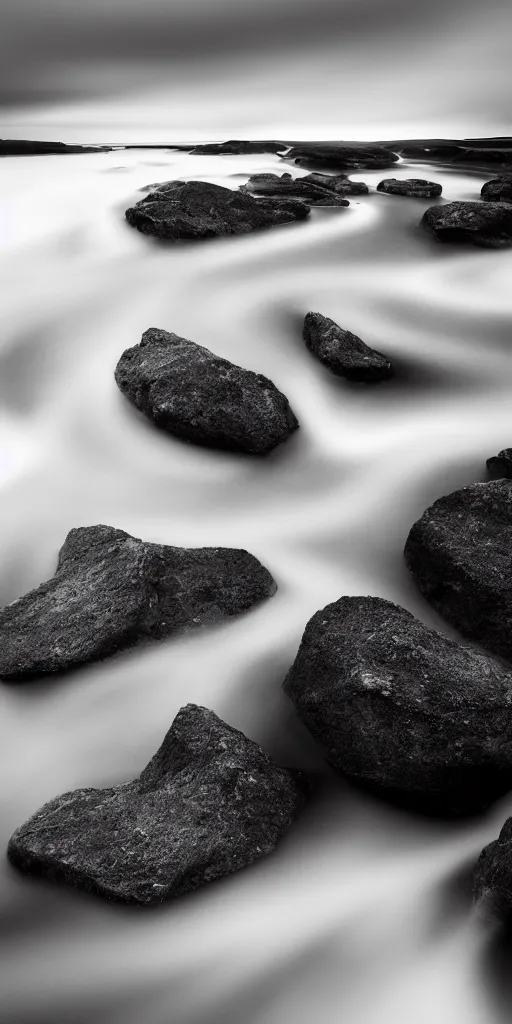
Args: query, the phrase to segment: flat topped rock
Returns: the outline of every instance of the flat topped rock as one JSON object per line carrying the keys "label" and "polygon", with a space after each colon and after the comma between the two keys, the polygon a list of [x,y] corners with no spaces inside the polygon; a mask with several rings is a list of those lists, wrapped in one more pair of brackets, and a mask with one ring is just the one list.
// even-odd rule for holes
{"label": "flat topped rock", "polygon": [[327,759],[339,772],[378,793],[415,810],[455,817],[480,811],[512,786],[512,672],[485,652],[462,646],[426,626],[401,607],[377,597],[343,597],[319,611],[308,621],[296,659],[286,678],[284,688]]}
{"label": "flat topped rock", "polygon": [[229,140],[221,143],[214,143],[198,145],[192,149],[192,155],[237,155],[267,153],[276,153],[286,150],[288,144],[276,141]]}
{"label": "flat topped rock", "polygon": [[425,213],[420,224],[440,242],[463,242],[486,248],[498,248],[512,245],[512,207],[506,203],[496,202],[470,202],[456,201],[443,206],[430,207]]}
{"label": "flat topped rock", "polygon": [[283,196],[292,196],[305,201],[312,206],[349,206],[348,201],[335,191],[324,188],[303,178],[293,179],[291,174],[286,173],[281,176],[271,173],[263,174],[252,175],[245,184],[240,187],[242,191],[277,197]]}
{"label": "flat topped rock", "polygon": [[22,871],[91,891],[112,900],[148,905],[179,895],[241,868],[271,852],[302,809],[310,785],[301,772],[279,767],[260,747],[207,709],[190,704],[180,709],[159,750],[136,781],[105,789],[81,789],[63,794],[45,805],[14,833],[7,848],[10,861]]}
{"label": "flat topped rock", "polygon": [[298,163],[308,165],[312,164],[330,166],[341,169],[350,169],[381,168],[388,167],[399,159],[396,153],[384,146],[376,144],[345,144],[305,143],[292,147],[286,154],[286,160],[295,159]]}
{"label": "flat topped rock", "polygon": [[512,583],[511,562],[512,540],[512,486],[506,479],[474,484],[440,498],[426,510],[410,531],[405,548],[406,562],[422,593],[447,621],[451,622],[461,633],[506,658],[512,658]]}
{"label": "flat topped rock", "polygon": [[0,676],[12,681],[60,671],[107,656],[141,641],[159,639],[186,628],[215,622],[247,610],[276,591],[275,581],[257,559],[245,550],[225,548],[204,548],[190,549],[145,542],[113,527],[100,525],[70,530],[60,552],[55,576],[0,611]]}
{"label": "flat topped rock", "polygon": [[495,178],[488,181],[482,186],[481,193],[482,200],[493,202],[505,201],[512,203],[512,175],[508,175]]}
{"label": "flat topped rock", "polygon": [[377,186],[377,191],[400,196],[405,196],[419,198],[430,198],[440,196],[442,192],[442,187],[440,184],[422,179],[408,179],[402,180],[392,178],[382,180]]}
{"label": "flat topped rock", "polygon": [[487,917],[499,919],[509,927],[512,922],[512,818],[509,817],[502,828],[498,838],[487,845],[483,850],[475,867],[473,885],[475,901]]}
{"label": "flat topped rock", "polygon": [[169,240],[192,239],[248,233],[253,231],[294,222],[308,216],[309,207],[295,199],[256,198],[244,192],[201,181],[174,181],[163,183],[126,211],[126,218],[131,225],[143,233]]}
{"label": "flat topped rock", "polygon": [[186,441],[207,446],[260,455],[266,454],[286,439],[299,425],[286,398],[267,377],[239,367],[205,348],[175,334],[151,327],[143,335],[140,343],[124,352],[116,368],[115,379],[121,391],[143,412],[161,428]]}
{"label": "flat topped rock", "polygon": [[488,471],[493,478],[512,478],[512,447],[501,451],[495,456],[488,459],[486,463]]}
{"label": "flat topped rock", "polygon": [[312,172],[299,179],[304,183],[309,183],[317,185],[323,188],[341,195],[355,195],[368,194],[369,190],[367,185],[363,182],[352,181],[346,175],[342,174],[336,175],[317,172]]}
{"label": "flat topped rock", "polygon": [[112,147],[108,146],[98,146],[92,147],[81,145],[69,145],[61,142],[57,142],[22,140],[0,140],[0,157],[5,156],[16,156],[47,155],[52,154],[59,155],[89,153],[96,153],[110,151]]}
{"label": "flat topped rock", "polygon": [[308,349],[336,375],[345,377],[349,380],[371,383],[380,381],[391,377],[393,373],[392,365],[385,356],[368,346],[357,336],[342,328],[333,321],[319,313],[308,312],[304,321],[303,336]]}

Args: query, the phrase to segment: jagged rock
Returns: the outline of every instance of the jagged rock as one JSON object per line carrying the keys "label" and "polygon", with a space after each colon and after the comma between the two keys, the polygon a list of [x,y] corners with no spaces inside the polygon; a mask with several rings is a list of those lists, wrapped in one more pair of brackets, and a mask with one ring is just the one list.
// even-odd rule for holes
{"label": "jagged rock", "polygon": [[493,478],[512,478],[512,448],[501,450],[496,457],[495,456],[488,459],[486,463],[488,471]]}
{"label": "jagged rock", "polygon": [[222,143],[214,143],[199,145],[192,149],[192,155],[237,155],[267,153],[277,153],[287,149],[287,144],[277,141],[258,141],[230,140]]}
{"label": "jagged rock", "polygon": [[328,190],[344,195],[357,195],[368,194],[369,190],[367,185],[363,182],[352,181],[344,174],[335,175],[316,172],[312,172],[299,179],[304,183],[312,183]]}
{"label": "jagged rock", "polygon": [[244,233],[289,223],[306,218],[310,208],[298,200],[277,201],[269,198],[257,198],[240,191],[201,181],[174,181],[163,183],[126,211],[126,218],[131,225],[143,233],[170,240],[203,238]]}
{"label": "jagged rock", "polygon": [[290,173],[280,176],[270,173],[252,175],[245,184],[240,187],[242,191],[277,197],[283,196],[291,196],[303,200],[312,206],[349,206],[348,201],[335,191],[324,188],[302,178],[293,179]]}
{"label": "jagged rock", "polygon": [[335,374],[351,380],[372,383],[392,377],[393,371],[391,363],[385,356],[368,346],[358,337],[337,325],[334,321],[318,313],[309,312],[305,317],[303,335],[308,349]]}
{"label": "jagged rock", "polygon": [[317,612],[307,624],[295,662],[287,675],[283,688],[294,702],[299,715],[321,747],[327,760],[345,776],[412,809],[450,816],[479,812],[512,786],[512,671],[483,651],[463,646],[426,626],[401,607],[377,597],[344,597]]}
{"label": "jagged rock", "polygon": [[512,176],[508,175],[495,178],[488,181],[482,186],[481,193],[482,199],[486,201],[497,202],[501,201],[512,202]]}
{"label": "jagged rock", "polygon": [[475,901],[488,917],[496,917],[508,925],[512,922],[512,818],[508,818],[500,832],[499,837],[484,848],[477,862],[474,873],[473,888]]}
{"label": "jagged rock", "polygon": [[0,156],[17,156],[40,155],[56,154],[61,155],[81,153],[94,153],[110,151],[112,147],[108,146],[97,146],[69,145],[59,142],[30,141],[24,140],[0,140]]}
{"label": "jagged rock", "polygon": [[465,635],[506,658],[512,658],[512,582],[510,553],[512,548],[512,485],[504,479],[471,485],[440,498],[429,507],[411,529],[405,547],[406,562],[422,593],[441,615]]}
{"label": "jagged rock", "polygon": [[263,455],[285,440],[299,425],[284,394],[265,376],[242,368],[216,355],[206,348],[175,334],[151,327],[143,334],[140,344],[124,351],[115,370],[115,379],[121,391],[143,412],[160,427],[183,440],[212,447]]}
{"label": "jagged rock", "polygon": [[347,144],[306,143],[293,146],[286,154],[286,160],[294,159],[300,164],[307,165],[327,165],[341,169],[385,168],[398,160],[398,155],[382,145],[358,143]]}
{"label": "jagged rock", "polygon": [[495,202],[472,202],[456,201],[443,206],[435,206],[427,209],[421,221],[421,225],[433,234],[439,242],[468,242],[480,247],[495,248],[512,245],[512,208],[507,203]]}
{"label": "jagged rock", "polygon": [[442,185],[422,179],[410,179],[402,180],[391,178],[382,180],[377,186],[377,191],[400,196],[405,196],[419,198],[433,198],[441,195],[442,191]]}
{"label": "jagged rock", "polygon": [[270,853],[301,811],[310,785],[301,772],[279,767],[260,747],[207,709],[190,704],[180,709],[159,750],[136,781],[104,789],[78,789],[51,800],[12,835],[7,854],[14,865],[30,875],[41,875],[118,901],[147,905],[181,895],[219,877],[229,874]]}
{"label": "jagged rock", "polygon": [[276,585],[271,575],[254,556],[241,549],[217,548],[190,549],[144,542],[110,526],[99,525],[70,530],[60,552],[55,576],[0,611],[0,676],[9,680],[18,680],[60,671],[107,656],[141,641],[162,638],[188,627],[212,623],[247,610],[276,591]]}

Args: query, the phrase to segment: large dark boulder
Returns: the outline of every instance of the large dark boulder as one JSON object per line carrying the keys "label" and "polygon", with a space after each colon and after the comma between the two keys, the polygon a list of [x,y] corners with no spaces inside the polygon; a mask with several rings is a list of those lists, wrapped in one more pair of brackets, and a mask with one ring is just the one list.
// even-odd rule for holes
{"label": "large dark boulder", "polygon": [[411,529],[405,547],[406,562],[422,593],[441,615],[465,635],[506,658],[512,658],[512,485],[505,479],[471,485],[440,498],[429,507]]}
{"label": "large dark boulder", "polygon": [[304,319],[303,337],[310,352],[314,355],[335,374],[352,381],[372,383],[392,377],[393,371],[391,363],[384,355],[366,345],[360,338],[336,324],[333,320],[318,313],[309,312]]}
{"label": "large dark boulder", "polygon": [[301,143],[293,146],[286,154],[286,160],[294,159],[302,165],[329,166],[342,170],[347,169],[386,168],[399,159],[396,153],[384,146],[376,144],[358,143],[345,144],[341,143]]}
{"label": "large dark boulder", "polygon": [[270,173],[262,173],[251,176],[245,184],[240,187],[242,191],[275,197],[288,196],[303,200],[310,206],[348,206],[349,202],[340,194],[333,190],[327,189],[303,178],[293,179],[290,173],[286,173],[281,176]]}
{"label": "large dark boulder", "polygon": [[237,155],[267,153],[277,153],[287,149],[287,144],[277,141],[272,141],[228,140],[227,142],[203,144],[194,147],[191,151],[193,155]]}
{"label": "large dark boulder", "polygon": [[348,178],[345,174],[330,174],[318,172],[311,172],[300,179],[302,183],[310,183],[344,196],[368,194],[369,190],[367,185],[363,182],[353,181]]}
{"label": "large dark boulder", "polygon": [[235,871],[271,852],[302,809],[310,785],[300,772],[279,767],[260,747],[206,709],[189,703],[179,711],[159,750],[136,781],[104,789],[78,789],[51,800],[13,834],[7,850],[11,862],[27,874],[42,876],[102,895],[108,899],[144,905],[159,903]]}
{"label": "large dark boulder", "polygon": [[52,154],[59,155],[103,152],[110,151],[112,147],[108,146],[98,146],[70,145],[59,142],[33,141],[23,140],[0,140],[0,157],[5,156],[18,156],[47,155]]}
{"label": "large dark boulder", "polygon": [[500,832],[499,837],[484,848],[477,862],[474,873],[474,894],[475,900],[486,916],[497,918],[509,926],[512,922],[512,818],[508,818]]}
{"label": "large dark boulder", "polygon": [[440,184],[423,179],[408,179],[402,180],[392,178],[382,180],[377,186],[377,191],[400,196],[405,196],[417,198],[433,198],[441,195],[442,191],[442,187]]}
{"label": "large dark boulder", "polygon": [[488,181],[482,186],[481,193],[482,199],[488,202],[497,202],[504,201],[512,203],[512,175],[494,178]]}
{"label": "large dark boulder", "polygon": [[242,368],[216,355],[206,348],[175,334],[151,327],[143,335],[140,343],[124,352],[115,370],[115,379],[121,391],[143,412],[161,428],[186,441],[208,446],[260,455],[266,454],[289,436],[299,426],[286,398],[269,379],[262,375]]}
{"label": "large dark boulder", "polygon": [[401,607],[377,597],[343,597],[318,612],[308,621],[297,656],[283,687],[329,762],[341,773],[373,791],[419,811],[454,816],[477,813],[512,786],[512,671],[480,650],[465,647],[426,626]]}
{"label": "large dark boulder", "polygon": [[446,205],[430,207],[423,216],[420,224],[440,242],[463,242],[486,248],[498,248],[512,245],[512,206],[499,202],[474,202],[456,201]]}
{"label": "large dark boulder", "polygon": [[305,218],[309,213],[309,207],[297,200],[276,200],[269,198],[256,198],[239,190],[232,190],[218,185],[200,181],[173,181],[163,183],[126,211],[126,218],[131,225],[143,233],[169,240],[194,239],[247,233],[252,231],[290,223]]}
{"label": "large dark boulder", "polygon": [[276,591],[276,584],[271,575],[254,556],[241,549],[217,548],[190,549],[144,542],[108,525],[71,529],[59,554],[57,570],[53,577],[0,611],[0,677],[11,680],[18,680],[60,671],[107,656],[141,641],[160,639],[189,627],[212,623],[247,610]]}
{"label": "large dark boulder", "polygon": [[487,468],[490,474],[494,478],[512,478],[512,448],[500,450],[497,456],[491,457],[486,462]]}

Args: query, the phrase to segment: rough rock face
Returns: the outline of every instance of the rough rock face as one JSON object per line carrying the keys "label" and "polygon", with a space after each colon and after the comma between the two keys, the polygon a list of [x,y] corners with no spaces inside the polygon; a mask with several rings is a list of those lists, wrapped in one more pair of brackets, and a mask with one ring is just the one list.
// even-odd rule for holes
{"label": "rough rock face", "polygon": [[286,173],[281,176],[270,173],[252,175],[245,184],[240,187],[242,191],[277,197],[290,196],[303,200],[312,206],[349,206],[348,201],[335,191],[324,188],[303,178],[293,179],[290,173]]}
{"label": "rough rock face", "polygon": [[496,139],[497,145],[493,147],[488,145],[491,140],[472,140],[477,144],[469,145],[465,140],[444,142],[436,140],[429,140],[405,143],[395,142],[389,144],[406,160],[415,159],[425,163],[432,162],[458,165],[497,166],[506,167],[512,165],[512,154],[510,150],[510,139]]}
{"label": "rough rock face", "polygon": [[83,789],[66,793],[46,804],[12,835],[7,852],[12,863],[28,874],[45,876],[114,900],[145,905],[160,902],[242,868],[272,851],[299,813],[308,793],[309,783],[300,772],[279,767],[258,746],[207,709],[190,704],[180,709],[160,748],[136,781],[106,789]]}
{"label": "rough rock face", "polygon": [[198,181],[176,181],[163,183],[126,211],[126,220],[144,234],[150,234],[169,240],[192,239],[239,234],[289,223],[306,218],[310,208],[298,200],[277,201],[269,198],[256,198],[238,190],[233,190],[214,184]]}
{"label": "rough rock face", "polygon": [[222,143],[215,143],[199,145],[192,149],[192,155],[236,155],[266,153],[277,153],[287,149],[287,144],[277,141],[260,141],[230,140]]}
{"label": "rough rock face", "polygon": [[296,659],[283,685],[300,716],[321,747],[327,760],[345,776],[414,809],[450,816],[478,812],[512,786],[512,672],[484,652],[460,645],[426,626],[401,607],[377,597],[344,597],[317,612],[307,624]]}
{"label": "rough rock face", "polygon": [[236,365],[203,347],[167,331],[151,328],[143,334],[140,344],[124,351],[116,368],[115,379],[121,391],[143,412],[160,427],[186,441],[218,448],[263,455],[288,438],[298,425],[287,399],[268,378]]}
{"label": "rough rock face", "polygon": [[512,920],[512,818],[508,818],[501,831],[498,838],[487,845],[483,850],[476,865],[474,873],[474,894],[475,900],[488,915],[498,917],[509,925]]}
{"label": "rough rock face", "polygon": [[512,485],[506,480],[495,480],[488,483],[477,483],[442,497],[429,507],[411,529],[405,547],[406,562],[422,593],[447,621],[451,622],[460,632],[505,658],[512,658],[512,585],[511,562],[512,536]]}
{"label": "rough rock face", "polygon": [[345,144],[305,143],[292,147],[286,155],[287,160],[293,159],[302,164],[326,165],[341,169],[385,168],[398,160],[398,155],[384,146],[375,144]]}
{"label": "rough rock face", "polygon": [[512,448],[501,450],[496,457],[495,456],[488,459],[486,463],[488,471],[493,478],[512,478]]}
{"label": "rough rock face", "polygon": [[55,576],[0,611],[0,676],[12,681],[60,671],[107,656],[141,641],[162,638],[185,628],[210,623],[241,613],[275,592],[277,587],[271,575],[254,556],[241,549],[217,548],[189,549],[144,542],[112,527],[99,525],[70,530],[60,552]]}
{"label": "rough rock face", "polygon": [[439,242],[467,242],[484,248],[496,248],[512,245],[512,206],[501,202],[472,202],[456,201],[443,206],[435,206],[427,209],[421,221],[421,225],[435,236]]}
{"label": "rough rock face", "polygon": [[352,181],[344,174],[335,175],[316,172],[311,172],[300,179],[302,183],[309,183],[317,185],[323,188],[337,193],[343,195],[355,195],[368,194],[369,190],[367,185],[363,182]]}
{"label": "rough rock face", "polygon": [[335,322],[319,313],[310,312],[305,316],[303,335],[308,349],[335,374],[353,381],[376,382],[389,378],[393,373],[392,365],[385,356],[366,345],[360,338],[338,326]]}
{"label": "rough rock face", "polygon": [[442,187],[440,184],[422,179],[412,179],[400,180],[393,178],[382,180],[377,186],[377,191],[400,196],[406,196],[420,198],[430,198],[440,196],[442,192]]}
{"label": "rough rock face", "polygon": [[494,178],[490,180],[483,185],[481,191],[482,200],[494,202],[505,201],[512,203],[512,175]]}

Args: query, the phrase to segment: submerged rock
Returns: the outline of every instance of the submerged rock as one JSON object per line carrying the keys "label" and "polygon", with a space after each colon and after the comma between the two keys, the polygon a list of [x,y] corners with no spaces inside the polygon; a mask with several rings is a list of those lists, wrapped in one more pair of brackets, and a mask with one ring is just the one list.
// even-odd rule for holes
{"label": "submerged rock", "polygon": [[284,394],[265,376],[242,368],[216,355],[206,348],[175,334],[151,327],[143,335],[140,343],[124,352],[116,367],[115,378],[120,390],[143,412],[161,428],[186,441],[207,446],[261,455],[265,454],[284,441],[299,425]]}
{"label": "submerged rock", "polygon": [[512,202],[512,175],[494,178],[488,181],[482,186],[481,195],[482,199],[486,201],[496,202],[503,201]]}
{"label": "submerged rock", "polygon": [[332,320],[319,313],[308,312],[304,321],[303,336],[308,349],[335,374],[353,381],[368,382],[377,382],[391,377],[393,373],[392,365],[385,356],[366,345],[359,337],[340,327]]}
{"label": "submerged rock", "polygon": [[369,190],[367,185],[363,182],[352,181],[344,174],[335,175],[316,172],[312,172],[299,179],[304,183],[311,183],[338,194],[345,195],[355,195],[368,194]]}
{"label": "submerged rock", "polygon": [[160,639],[188,627],[212,623],[247,610],[276,591],[276,584],[271,575],[254,556],[241,549],[219,548],[190,549],[144,542],[112,527],[100,525],[70,530],[60,552],[55,576],[0,611],[0,676],[12,681],[60,671],[107,656],[141,641]]}
{"label": "submerged rock", "polygon": [[484,848],[477,862],[474,873],[474,898],[486,915],[500,919],[509,926],[512,921],[512,818],[508,818],[500,832],[499,837]]}
{"label": "submerged rock", "polygon": [[303,807],[310,786],[301,772],[279,767],[260,747],[207,709],[190,704],[180,709],[159,750],[136,781],[104,789],[78,789],[51,800],[12,835],[7,854],[14,865],[30,875],[41,875],[118,901],[147,905],[179,895],[246,866],[272,851]]}
{"label": "submerged rock", "polygon": [[512,584],[511,565],[512,535],[512,485],[506,480],[495,480],[488,483],[474,484],[440,498],[429,507],[411,529],[405,547],[406,562],[422,593],[447,621],[451,622],[460,632],[506,658],[512,658]]}
{"label": "submerged rock", "polygon": [[192,155],[236,155],[266,153],[277,153],[287,149],[287,144],[277,141],[260,141],[230,140],[222,143],[214,143],[199,145],[192,149]]}
{"label": "submerged rock", "polygon": [[283,688],[294,702],[299,715],[321,747],[327,760],[345,776],[412,809],[452,816],[476,813],[512,787],[512,671],[480,650],[465,647],[426,626],[401,607],[377,597],[344,597],[317,612],[307,624],[295,662],[287,675]]}
{"label": "submerged rock", "polygon": [[496,457],[495,456],[488,459],[486,463],[488,471],[493,478],[512,478],[512,448],[501,450]]}
{"label": "submerged rock", "polygon": [[512,245],[512,207],[505,203],[497,202],[472,202],[456,201],[443,206],[435,206],[428,209],[421,220],[421,225],[435,236],[439,242],[467,242],[484,248],[496,248]]}
{"label": "submerged rock", "polygon": [[304,143],[292,147],[286,154],[286,160],[295,159],[298,163],[308,165],[312,164],[330,166],[341,169],[385,168],[399,159],[396,153],[384,146],[376,144],[310,143]]}
{"label": "submerged rock", "polygon": [[171,240],[204,238],[245,233],[293,222],[305,218],[309,213],[309,207],[297,200],[278,201],[268,198],[257,198],[240,191],[201,181],[174,181],[163,183],[126,211],[126,218],[131,225],[143,233],[155,235],[161,238]]}
{"label": "submerged rock", "polygon": [[256,174],[250,177],[246,183],[240,187],[242,191],[278,197],[283,196],[291,196],[303,200],[312,206],[349,206],[348,201],[334,191],[319,186],[302,178],[293,179],[290,173],[280,176],[269,173],[267,174]]}
{"label": "submerged rock", "polygon": [[400,196],[406,196],[418,198],[430,198],[440,196],[442,192],[442,187],[440,184],[422,179],[408,179],[402,180],[392,178],[382,180],[377,186],[377,191]]}

